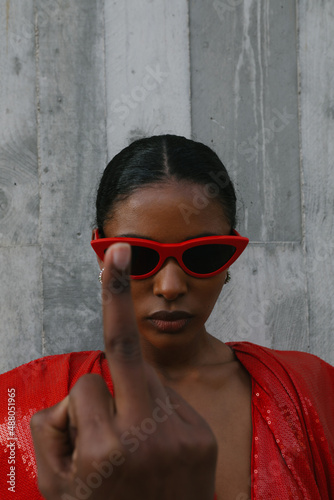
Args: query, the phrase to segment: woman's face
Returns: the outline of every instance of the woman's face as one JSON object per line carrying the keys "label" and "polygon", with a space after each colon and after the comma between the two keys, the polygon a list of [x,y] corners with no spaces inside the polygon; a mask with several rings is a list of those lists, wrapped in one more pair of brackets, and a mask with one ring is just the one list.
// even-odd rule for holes
{"label": "woman's face", "polygon": [[[138,327],[142,337],[143,346],[160,349],[188,348],[206,334],[204,325],[212,310],[223,286],[227,271],[209,278],[195,278],[184,272],[173,257],[166,260],[160,270],[153,276],[140,280],[132,280],[131,287]],[[217,198],[207,198],[202,186],[183,181],[171,181],[165,184],[158,183],[137,190],[129,197],[116,205],[112,219],[104,227],[105,237],[136,237],[154,240],[163,243],[176,243],[201,236],[230,234],[231,227],[224,216],[223,210]],[[174,318],[166,318],[168,312],[177,312]]]}

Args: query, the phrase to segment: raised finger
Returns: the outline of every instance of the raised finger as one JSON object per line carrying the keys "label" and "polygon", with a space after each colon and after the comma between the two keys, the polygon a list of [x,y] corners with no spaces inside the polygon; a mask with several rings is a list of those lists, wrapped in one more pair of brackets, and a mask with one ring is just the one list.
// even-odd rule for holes
{"label": "raised finger", "polygon": [[135,413],[139,415],[148,407],[149,397],[145,369],[145,364],[142,357],[139,334],[137,327],[131,294],[129,272],[131,249],[129,245],[124,243],[119,243],[111,246],[106,253],[104,263],[105,267],[103,275],[103,314],[105,351],[114,386],[116,412],[131,415]]}

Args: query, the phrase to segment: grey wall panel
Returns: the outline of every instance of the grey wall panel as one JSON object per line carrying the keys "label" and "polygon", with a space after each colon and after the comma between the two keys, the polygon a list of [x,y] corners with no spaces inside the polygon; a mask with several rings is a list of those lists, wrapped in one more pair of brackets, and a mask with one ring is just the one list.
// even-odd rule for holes
{"label": "grey wall panel", "polygon": [[191,67],[192,89],[192,125],[194,138],[213,146],[227,166],[237,184],[241,208],[239,212],[240,230],[254,241],[300,241],[301,237],[298,114],[298,105],[295,1],[248,0],[233,2],[218,0],[209,3],[190,0]]}
{"label": "grey wall panel", "polygon": [[334,205],[333,201],[334,185],[334,3],[330,0],[320,2],[303,1],[299,3],[300,57],[301,85],[301,131],[303,158],[303,188],[305,212],[305,231],[306,265],[309,293],[310,317],[310,341],[311,351],[326,359],[334,365]]}
{"label": "grey wall panel", "polygon": [[39,244],[39,207],[36,115],[35,110],[36,96],[35,85],[36,79],[34,13],[33,2],[1,2],[0,7],[0,276],[0,313],[1,317],[0,332],[1,353],[0,362],[0,373],[42,355],[41,329],[42,295],[40,275],[41,263]]}
{"label": "grey wall panel", "polygon": [[36,2],[38,12],[44,13],[38,26],[38,65],[39,109],[38,113],[41,172],[41,236],[43,263],[44,312],[43,319],[44,339],[44,354],[50,354],[102,347],[101,310],[97,277],[98,267],[90,243],[92,226],[94,219],[94,196],[98,180],[106,162],[104,64],[104,1],[47,2],[41,0]]}
{"label": "grey wall panel", "polygon": [[[103,347],[100,291],[97,262],[89,244],[94,217],[94,198],[98,180],[108,160],[132,139],[142,135],[171,132],[192,136],[214,147],[236,181],[239,200],[240,231],[253,241],[238,262],[231,267],[232,282],[226,286],[208,323],[208,330],[223,340],[248,340],[277,348],[309,350],[334,363],[333,214],[334,173],[333,164],[333,53],[333,2],[246,0],[197,0],[149,1],[28,0],[24,2],[0,2],[0,244],[1,372],[45,354]],[[300,69],[300,94],[298,98],[297,61]]]}
{"label": "grey wall panel", "polygon": [[223,291],[214,313],[208,324],[222,338],[250,341],[280,349],[310,350],[310,340],[307,279],[306,278],[302,219],[298,93],[298,70],[296,16],[296,4],[293,0],[276,2],[247,0],[238,2],[215,1],[209,6],[194,0],[190,4],[191,62],[192,86],[192,125],[194,138],[213,146],[227,167],[236,185],[239,206],[238,211],[240,232],[250,237],[252,243],[240,260],[231,270],[236,282]]}
{"label": "grey wall panel", "polygon": [[0,9],[0,245],[27,244],[36,244],[38,237],[38,223],[39,207],[38,184],[37,143],[35,111],[35,48],[34,25],[34,11],[32,2],[1,2]]}
{"label": "grey wall panel", "polygon": [[42,335],[41,319],[43,303],[40,288],[41,283],[40,268],[41,255],[38,246],[0,247],[1,291],[0,300],[1,322],[0,338],[1,344],[0,373],[7,371],[17,366],[42,356],[42,345],[41,341]]}
{"label": "grey wall panel", "polygon": [[105,3],[106,23],[106,66],[107,88],[107,119],[108,153],[110,158],[135,139],[139,137],[167,133],[174,133],[190,136],[190,94],[188,4],[187,0],[152,1],[148,0],[117,0]]}

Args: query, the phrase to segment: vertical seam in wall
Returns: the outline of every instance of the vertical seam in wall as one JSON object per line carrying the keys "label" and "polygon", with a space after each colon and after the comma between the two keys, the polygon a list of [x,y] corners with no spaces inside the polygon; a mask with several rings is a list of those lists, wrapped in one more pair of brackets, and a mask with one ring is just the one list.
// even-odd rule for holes
{"label": "vertical seam in wall", "polygon": [[108,114],[107,105],[108,107],[107,92],[107,69],[106,67],[107,63],[106,59],[107,55],[106,44],[106,25],[105,4],[105,0],[103,0],[103,44],[104,66],[104,84],[105,106],[105,117],[104,115],[105,121],[105,151],[106,149],[105,166],[106,166],[109,159],[108,140],[108,119],[107,121]]}
{"label": "vertical seam in wall", "polygon": [[[256,34],[258,53],[257,62],[258,60],[259,88],[259,99],[256,112],[259,116],[259,122],[258,133],[261,132],[262,146],[259,152],[259,157],[261,154],[262,162],[262,180],[264,188],[263,203],[264,213],[270,212],[267,206],[267,201],[268,197],[265,196],[269,182],[269,173],[266,167],[266,154],[265,131],[265,109],[264,105],[265,93],[265,84],[263,66],[263,60],[266,49],[264,46],[265,44],[265,13],[264,13],[266,1],[264,3],[260,2],[256,3],[257,11],[257,21]],[[261,227],[261,236],[264,241],[268,240],[268,230],[267,232],[265,226],[262,222]],[[255,75],[257,70],[256,65],[256,56],[254,56],[254,67]],[[262,26],[263,21],[263,29],[264,35],[262,36],[261,30]]]}
{"label": "vertical seam in wall", "polygon": [[305,283],[306,305],[306,312],[307,336],[308,350],[310,350],[310,309],[309,288],[307,268],[307,253],[306,230],[305,198],[304,188],[305,186],[305,181],[303,165],[304,165],[303,160],[302,139],[303,141],[302,132],[302,121],[301,98],[301,78],[300,55],[300,38],[299,15],[299,0],[296,0],[296,35],[297,69],[297,86],[298,90],[297,95],[298,119],[299,152],[300,185],[301,203],[300,207],[301,213],[301,229],[302,237],[301,241],[303,258],[303,264],[305,272]]}
{"label": "vertical seam in wall", "polygon": [[39,38],[38,15],[38,11],[36,3],[36,0],[34,0],[34,11],[35,23],[34,27],[35,31],[35,55],[36,77],[35,85],[36,101],[36,117],[37,139],[37,152],[38,174],[39,207],[38,243],[40,252],[40,274],[39,278],[41,298],[41,313],[40,311],[42,329],[41,344],[42,356],[45,356],[45,343],[44,320],[44,297],[43,274],[43,257],[41,237],[41,227],[42,223],[41,214],[41,170],[42,166],[41,161],[40,134],[40,88],[39,84],[40,80],[39,61]]}
{"label": "vertical seam in wall", "polygon": [[189,88],[189,117],[188,117],[190,124],[190,137],[192,140],[193,136],[193,124],[192,101],[192,75],[191,52],[191,47],[190,14],[190,1],[192,0],[186,0],[187,10],[187,21],[188,19],[187,25],[188,47],[188,66],[189,72],[188,70],[189,78],[188,82]]}

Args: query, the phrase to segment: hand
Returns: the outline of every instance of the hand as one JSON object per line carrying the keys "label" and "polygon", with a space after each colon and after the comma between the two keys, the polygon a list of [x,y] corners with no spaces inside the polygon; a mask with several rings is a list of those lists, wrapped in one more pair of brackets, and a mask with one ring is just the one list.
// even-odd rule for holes
{"label": "hand", "polygon": [[154,370],[143,360],[130,289],[128,274],[130,247],[124,243],[113,245],[106,253],[103,277],[103,311],[105,351],[115,390],[113,399],[102,377],[91,374],[81,377],[66,398],[55,406],[36,413],[31,420],[31,428],[35,449],[38,471],[38,482],[41,493],[48,500],[70,500],[79,499],[102,500],[213,500],[217,444],[211,429],[202,417],[176,392],[162,385]]}

